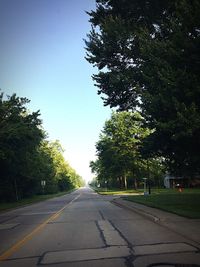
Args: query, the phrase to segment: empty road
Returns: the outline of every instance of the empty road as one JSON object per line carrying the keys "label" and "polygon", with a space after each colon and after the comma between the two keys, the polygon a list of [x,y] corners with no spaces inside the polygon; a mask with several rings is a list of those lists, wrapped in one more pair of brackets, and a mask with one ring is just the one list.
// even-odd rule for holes
{"label": "empty road", "polygon": [[133,266],[137,267],[144,266],[181,266],[200,266],[200,260],[199,245],[172,231],[136,213],[117,206],[110,202],[113,198],[109,196],[101,196],[97,194],[89,188],[84,188],[67,195],[0,214],[0,267],[24,267],[41,266],[62,267],[66,266],[73,267],[104,267]]}

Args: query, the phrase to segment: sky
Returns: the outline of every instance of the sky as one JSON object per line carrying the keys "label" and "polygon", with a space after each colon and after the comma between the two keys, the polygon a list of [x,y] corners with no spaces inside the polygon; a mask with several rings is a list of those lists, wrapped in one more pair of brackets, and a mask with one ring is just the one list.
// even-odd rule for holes
{"label": "sky", "polygon": [[98,141],[100,132],[106,120],[109,119],[111,111],[108,107],[104,107],[101,98],[97,93],[97,87],[95,87],[91,77],[96,71],[84,58],[86,54],[84,41],[91,28],[89,17],[85,11],[95,10],[95,0],[0,0],[0,87],[3,92],[8,95],[15,93],[21,97],[26,97],[32,101],[27,107],[31,112],[40,110],[43,126],[49,136],[49,140],[59,140],[65,150],[64,154],[65,158],[78,174],[88,181],[95,175],[90,173],[89,162],[95,159],[95,143]]}

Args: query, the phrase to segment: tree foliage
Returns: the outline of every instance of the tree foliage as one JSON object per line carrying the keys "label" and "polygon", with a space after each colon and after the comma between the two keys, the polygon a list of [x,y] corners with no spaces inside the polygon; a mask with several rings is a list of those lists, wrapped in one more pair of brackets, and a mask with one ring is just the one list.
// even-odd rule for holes
{"label": "tree foliage", "polygon": [[122,0],[118,1],[108,0],[97,0],[97,9],[89,13],[92,29],[86,41],[87,60],[99,69],[99,73],[92,76],[98,88],[98,93],[103,96],[104,104],[124,110],[136,109],[140,107],[143,116],[151,129],[156,130],[148,137],[146,149],[151,155],[164,156],[171,172],[181,175],[200,173],[200,160],[199,156],[200,144],[200,77],[199,73],[200,65],[200,2],[196,0],[166,0],[162,1],[154,0],[149,1],[145,0]]}
{"label": "tree foliage", "polygon": [[[28,99],[18,97],[14,94],[6,99],[4,99],[3,93],[1,93],[0,98],[0,200],[5,201],[22,198],[36,194],[43,193],[53,193],[66,190],[83,185],[83,180],[70,166],[65,160],[63,156],[63,150],[58,141],[51,142],[46,139],[46,135],[43,129],[39,111],[30,113],[25,106],[30,102]],[[46,185],[43,191],[41,184],[42,179],[46,181]]]}
{"label": "tree foliage", "polygon": [[[155,163],[159,161],[155,159],[148,159],[148,163],[141,153],[141,149],[143,145],[143,141],[151,132],[148,128],[144,126],[144,120],[138,112],[113,112],[110,119],[106,121],[100,136],[99,140],[96,145],[97,155],[97,160],[90,163],[91,170],[97,174],[97,179],[104,187],[106,182],[110,185],[118,187],[118,186],[127,188],[127,185],[137,187],[137,182],[143,177],[148,176],[149,167],[150,165],[152,174],[155,169]],[[157,164],[156,166],[161,174],[161,169]]]}

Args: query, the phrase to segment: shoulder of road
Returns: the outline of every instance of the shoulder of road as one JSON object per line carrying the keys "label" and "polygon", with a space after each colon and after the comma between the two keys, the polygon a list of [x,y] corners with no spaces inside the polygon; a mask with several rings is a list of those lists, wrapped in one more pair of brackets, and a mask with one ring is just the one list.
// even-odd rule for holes
{"label": "shoulder of road", "polygon": [[124,208],[137,213],[148,219],[149,219],[163,226],[168,228],[173,231],[194,242],[200,244],[200,219],[191,219],[180,216],[175,214],[150,207],[137,203],[125,200],[119,197],[115,198],[110,202],[120,207]]}

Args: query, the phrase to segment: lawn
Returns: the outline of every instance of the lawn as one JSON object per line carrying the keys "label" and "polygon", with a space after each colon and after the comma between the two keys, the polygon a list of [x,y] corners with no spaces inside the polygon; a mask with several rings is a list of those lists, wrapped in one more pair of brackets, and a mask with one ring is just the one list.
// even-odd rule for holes
{"label": "lawn", "polygon": [[[93,188],[94,190],[100,194],[105,195],[124,195],[131,194],[135,195],[138,194],[142,194],[143,196],[144,191],[143,187],[142,189],[134,190],[136,189],[127,189],[127,190],[116,188],[109,189],[103,188]],[[172,189],[156,188],[152,188],[151,191],[152,194],[158,194],[162,193],[162,194],[166,193],[167,194],[176,193],[177,191],[177,189]],[[189,192],[192,190],[190,189],[186,189],[188,190],[184,190],[184,192]],[[200,193],[200,188],[198,192]]]}
{"label": "lawn", "polygon": [[54,194],[41,195],[37,195],[30,198],[21,199],[21,200],[13,202],[6,202],[0,203],[0,212],[3,211],[22,206],[32,204],[38,202],[39,202],[52,198],[64,195],[72,191],[72,190],[68,191],[67,191]]}
{"label": "lawn", "polygon": [[200,219],[200,189],[183,189],[183,192],[180,192],[176,189],[163,189],[151,188],[151,194],[144,196],[143,189],[136,190],[132,189],[127,190],[111,189],[106,189],[98,188],[94,189],[100,194],[105,195],[121,195],[124,199],[142,204],[152,207],[167,211],[186,217],[191,218],[195,218]]}
{"label": "lawn", "polygon": [[142,193],[142,190],[126,189],[128,190],[114,188],[114,189],[98,188],[93,188],[96,192],[102,195],[120,195],[135,194]]}
{"label": "lawn", "polygon": [[135,202],[146,205],[152,207],[158,208],[162,210],[168,211],[185,217],[192,218],[200,219],[200,190],[190,189],[186,189],[185,188],[183,192],[178,192],[175,190],[171,190],[167,191],[167,189],[155,192],[153,191],[151,195],[129,196],[124,199]]}

